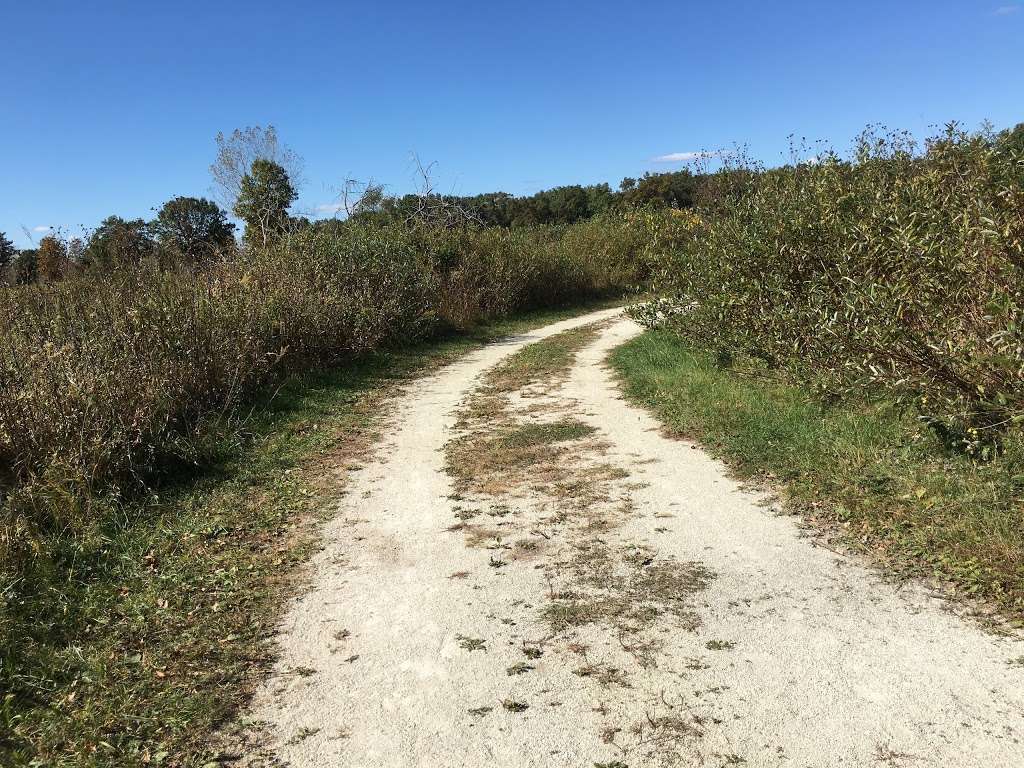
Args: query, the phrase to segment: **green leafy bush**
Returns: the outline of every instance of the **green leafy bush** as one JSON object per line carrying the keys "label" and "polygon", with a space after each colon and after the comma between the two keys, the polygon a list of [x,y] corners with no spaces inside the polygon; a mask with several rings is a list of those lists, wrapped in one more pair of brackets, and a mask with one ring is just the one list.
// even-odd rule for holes
{"label": "green leafy bush", "polygon": [[868,132],[860,137],[850,161],[828,152],[810,161],[770,170],[744,165],[728,168],[706,182],[697,209],[677,215],[671,234],[672,245],[658,256],[657,282],[663,301],[644,310],[648,322],[661,323],[726,359],[737,354],[757,357],[832,396],[878,391],[917,410],[952,446],[986,454],[1010,425],[1024,418],[1024,271],[1024,152],[990,133],[969,134],[951,126],[919,149],[905,135]]}

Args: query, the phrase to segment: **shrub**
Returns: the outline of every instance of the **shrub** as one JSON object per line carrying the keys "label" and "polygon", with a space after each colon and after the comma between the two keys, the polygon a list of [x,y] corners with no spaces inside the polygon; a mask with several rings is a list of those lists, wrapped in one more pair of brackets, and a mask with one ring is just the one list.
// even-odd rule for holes
{"label": "shrub", "polygon": [[904,135],[863,134],[850,161],[828,152],[814,162],[767,170],[751,167],[731,168],[706,182],[699,206],[673,232],[672,248],[660,255],[656,281],[665,300],[656,314],[679,333],[727,358],[738,354],[756,356],[831,395],[879,392],[913,407],[953,445],[985,453],[1006,427],[1024,417],[1024,358],[1022,354],[1024,302],[1024,153],[988,134],[968,134],[952,126],[919,149]]}
{"label": "shrub", "polygon": [[0,514],[4,515],[0,557],[31,553],[55,535],[81,536],[105,516],[102,499],[140,481],[167,461],[193,461],[205,429],[225,419],[254,392],[265,391],[289,373],[343,361],[368,350],[414,342],[443,328],[463,328],[519,309],[619,292],[636,283],[630,250],[638,244],[622,220],[609,218],[568,228],[435,230],[354,225],[311,226],[268,248],[250,250],[204,269],[160,270],[156,259],[103,272],[84,272],[58,283],[0,290]]}

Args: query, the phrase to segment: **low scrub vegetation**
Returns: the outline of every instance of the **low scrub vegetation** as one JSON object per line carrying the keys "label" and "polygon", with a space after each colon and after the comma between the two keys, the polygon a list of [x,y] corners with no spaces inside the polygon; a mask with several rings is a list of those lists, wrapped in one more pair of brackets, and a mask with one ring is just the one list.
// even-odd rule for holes
{"label": "low scrub vegetation", "polygon": [[54,535],[75,537],[103,518],[103,498],[164,468],[194,463],[206,430],[230,417],[239,405],[290,373],[328,364],[371,350],[409,343],[453,329],[464,329],[511,312],[624,292],[640,280],[634,252],[638,242],[622,219],[611,215],[570,226],[519,230],[464,228],[442,230],[329,223],[306,229],[266,248],[253,248],[203,269],[165,269],[156,264],[82,274],[64,281],[0,291],[0,465],[2,469],[3,551],[6,561],[34,557]]}
{"label": "low scrub vegetation", "polygon": [[618,352],[617,363],[634,395],[655,407],[668,424],[718,450],[745,474],[765,474],[785,481],[785,491],[812,514],[854,529],[851,539],[905,565],[927,569],[1020,615],[1024,605],[1024,538],[1020,527],[1024,393],[1024,131],[967,133],[951,126],[919,147],[903,134],[863,133],[848,159],[829,151],[770,170],[731,159],[722,171],[705,179],[694,207],[660,220],[648,255],[659,299],[634,309],[635,317],[658,331]]}
{"label": "low scrub vegetation", "polygon": [[812,160],[770,170],[740,163],[707,180],[696,208],[676,216],[671,249],[666,249],[656,274],[664,301],[642,315],[723,356],[751,355],[817,389],[825,398],[877,392],[915,410],[953,447],[983,456],[997,450],[1004,434],[1024,416],[1024,148],[1016,135],[969,134],[952,127],[920,148],[904,135],[863,134],[849,161],[827,151]]}

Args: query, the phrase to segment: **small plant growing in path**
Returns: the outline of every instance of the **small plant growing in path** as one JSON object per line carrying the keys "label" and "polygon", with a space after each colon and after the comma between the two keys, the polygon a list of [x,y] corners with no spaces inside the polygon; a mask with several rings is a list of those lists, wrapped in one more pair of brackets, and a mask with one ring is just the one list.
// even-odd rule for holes
{"label": "small plant growing in path", "polygon": [[705,647],[710,650],[718,651],[723,650],[729,650],[735,647],[735,642],[729,641],[714,639],[706,643]]}
{"label": "small plant growing in path", "polygon": [[486,645],[484,639],[467,637],[462,635],[457,635],[457,640],[461,648],[462,648],[468,651],[475,651],[480,650],[486,652]]}
{"label": "small plant growing in path", "polygon": [[320,729],[313,727],[302,727],[288,742],[289,745],[295,745],[316,734],[319,733]]}

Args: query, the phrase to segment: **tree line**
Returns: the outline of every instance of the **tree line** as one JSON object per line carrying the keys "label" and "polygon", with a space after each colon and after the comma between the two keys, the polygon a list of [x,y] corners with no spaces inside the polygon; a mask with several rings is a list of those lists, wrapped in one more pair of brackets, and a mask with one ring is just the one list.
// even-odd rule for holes
{"label": "tree line", "polygon": [[[85,238],[62,238],[59,233],[44,236],[34,248],[17,251],[5,233],[0,233],[0,278],[14,285],[57,281],[76,271],[136,266],[149,259],[168,265],[199,266],[236,247],[235,224],[229,221],[225,210],[207,198],[177,196],[165,203],[150,221],[109,216]],[[244,224],[244,242],[253,245],[266,245],[287,230],[292,221],[287,212],[297,194],[283,165],[257,157],[239,180],[232,211]]]}
{"label": "tree line", "polygon": [[[687,170],[666,173],[647,173],[639,178],[624,178],[616,192],[608,184],[559,186],[527,196],[516,196],[503,192],[485,193],[471,196],[429,195],[435,206],[459,210],[468,219],[484,226],[514,227],[553,224],[571,224],[621,206],[643,206],[687,208],[693,205],[702,177]],[[353,207],[352,215],[357,219],[382,221],[389,223],[407,221],[415,217],[424,207],[424,194],[410,194],[388,197],[380,187],[370,189]]]}
{"label": "tree line", "polygon": [[[6,234],[0,231],[0,282],[17,285],[57,281],[77,271],[109,269],[137,265],[149,260],[170,266],[200,266],[239,246],[235,224],[229,219],[228,210],[243,224],[241,243],[246,246],[265,246],[288,233],[311,227],[332,225],[289,214],[301,174],[301,159],[279,143],[275,129],[255,127],[217,135],[218,155],[211,171],[223,205],[204,197],[176,196],[162,205],[150,221],[110,215],[84,237],[65,238],[59,231],[45,236],[32,248],[17,250]],[[381,186],[368,185],[346,212],[346,218],[363,223],[392,224],[431,219],[434,223],[512,228],[526,226],[575,223],[620,206],[643,206],[685,208],[692,206],[703,176],[685,170],[623,179],[616,191],[607,184],[560,186],[524,197],[498,192],[467,196],[439,195],[428,188],[416,194],[389,196]]]}

